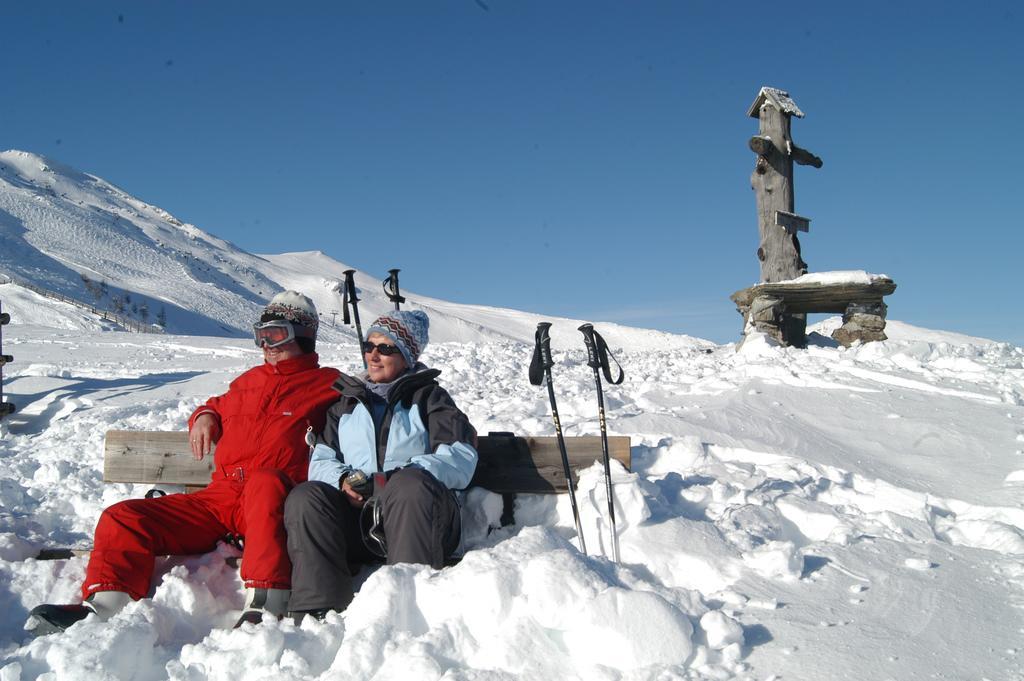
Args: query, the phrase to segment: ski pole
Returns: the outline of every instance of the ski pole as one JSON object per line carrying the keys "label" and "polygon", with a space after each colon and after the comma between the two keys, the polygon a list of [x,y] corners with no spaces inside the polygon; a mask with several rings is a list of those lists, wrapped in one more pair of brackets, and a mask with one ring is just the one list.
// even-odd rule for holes
{"label": "ski pole", "polygon": [[365,353],[362,352],[362,346],[363,338],[359,316],[357,291],[354,280],[354,269],[344,271],[345,278],[343,300],[343,323],[347,325],[351,323],[349,311],[350,305],[352,310],[352,318],[354,318],[360,350],[360,354],[364,365],[364,369],[368,368]]}
{"label": "ski pole", "polygon": [[584,536],[577,504],[574,482],[559,418],[552,382],[551,368],[553,364],[550,348],[549,323],[542,322],[538,324],[535,336],[535,348],[529,371],[529,377],[531,384],[539,386],[546,379],[548,394],[558,443],[568,488],[572,511],[582,553],[587,555]]}
{"label": "ski pole", "polygon": [[598,400],[600,430],[608,507],[611,530],[613,561],[619,562],[619,546],[614,512],[613,493],[611,478],[609,449],[608,444],[603,393],[599,369],[603,371],[609,384],[616,385],[622,382],[624,376],[620,365],[616,362],[619,372],[617,380],[612,378],[608,358],[609,352],[604,340],[588,322],[577,329],[583,334],[588,354],[588,364],[593,370],[596,385]]}
{"label": "ski pole", "polygon": [[395,310],[400,310],[399,303],[403,303],[407,300],[400,294],[398,276],[400,269],[390,269],[388,277],[383,282],[384,291],[389,299],[395,306]]}
{"label": "ski pole", "polygon": [[8,363],[13,362],[13,356],[2,354],[2,326],[8,324],[10,320],[10,314],[2,312],[2,308],[0,308],[0,419],[15,412],[15,404],[3,401],[3,366]]}

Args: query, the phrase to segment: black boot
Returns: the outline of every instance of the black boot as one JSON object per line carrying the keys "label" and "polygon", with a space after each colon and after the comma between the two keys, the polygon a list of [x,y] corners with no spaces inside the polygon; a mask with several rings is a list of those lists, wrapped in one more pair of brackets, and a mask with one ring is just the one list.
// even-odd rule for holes
{"label": "black boot", "polygon": [[300,626],[303,619],[308,615],[319,622],[323,622],[325,620],[328,613],[334,610],[326,607],[321,609],[317,609],[305,611],[289,611],[287,614],[293,621],[296,626]]}
{"label": "black boot", "polygon": [[89,615],[95,613],[92,609],[82,604],[64,605],[43,604],[36,607],[30,612],[29,631],[35,636],[39,636],[63,632],[76,623],[84,619]]}
{"label": "black boot", "polygon": [[120,611],[131,601],[129,593],[118,591],[102,591],[91,594],[82,604],[64,605],[43,604],[33,609],[28,620],[29,630],[36,636],[62,632],[94,612],[101,621],[105,621]]}
{"label": "black boot", "polygon": [[248,623],[253,625],[260,624],[263,620],[263,612],[258,610],[248,610],[243,612],[235,624],[234,628],[239,628],[244,624]]}
{"label": "black boot", "polygon": [[240,628],[244,623],[258,624],[263,621],[264,612],[279,619],[285,615],[291,590],[270,588],[246,588],[246,599],[242,614],[233,628]]}

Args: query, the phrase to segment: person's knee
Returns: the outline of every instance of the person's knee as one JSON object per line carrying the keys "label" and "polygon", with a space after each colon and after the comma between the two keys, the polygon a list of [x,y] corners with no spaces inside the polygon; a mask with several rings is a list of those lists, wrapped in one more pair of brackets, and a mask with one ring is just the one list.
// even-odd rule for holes
{"label": "person's knee", "polygon": [[393,527],[392,518],[408,518],[418,516],[430,518],[437,516],[443,506],[443,498],[447,490],[432,474],[423,469],[412,467],[399,470],[390,479],[381,495],[380,502],[383,506],[386,525]]}
{"label": "person's knee", "polygon": [[138,549],[149,550],[153,549],[153,535],[160,530],[154,524],[146,507],[152,504],[152,500],[142,499],[131,499],[114,504],[102,512],[95,528],[94,537],[95,550],[102,551],[127,542]]}
{"label": "person's knee", "polygon": [[142,508],[149,500],[143,499],[131,499],[116,503],[105,509],[101,514],[97,524],[97,534],[104,528],[108,530],[117,527],[126,527],[134,529],[138,528],[146,516]]}
{"label": "person's knee", "polygon": [[416,501],[426,502],[434,498],[437,492],[436,488],[439,484],[430,473],[423,469],[415,467],[408,467],[396,471],[388,481],[381,496],[388,500],[400,500],[405,503],[410,503]]}
{"label": "person's knee", "polygon": [[303,518],[313,515],[322,515],[325,510],[333,508],[336,504],[331,498],[333,492],[337,494],[336,490],[326,483],[318,481],[307,481],[296,486],[289,493],[285,501],[284,510],[285,524],[300,522]]}

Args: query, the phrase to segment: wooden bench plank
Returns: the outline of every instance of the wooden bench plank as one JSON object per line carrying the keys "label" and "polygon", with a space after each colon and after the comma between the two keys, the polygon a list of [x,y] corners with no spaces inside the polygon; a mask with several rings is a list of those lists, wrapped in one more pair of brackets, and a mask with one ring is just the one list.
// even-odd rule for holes
{"label": "wooden bench plank", "polygon": [[195,461],[192,455],[187,431],[133,431],[109,430],[106,434],[104,458],[104,482],[111,482],[198,485],[209,485],[214,467],[213,457],[207,457],[202,461]]}
{"label": "wooden bench plank", "polygon": [[[500,493],[560,493],[568,490],[556,436],[513,437],[494,434],[480,437],[478,443],[479,462],[472,484]],[[602,459],[601,438],[596,436],[565,437],[570,467],[575,474]],[[630,438],[626,436],[609,436],[609,455],[629,469],[631,464],[630,451]]]}
{"label": "wooden bench plank", "polygon": [[[104,478],[106,482],[169,484],[200,486],[209,484],[214,466],[211,456],[198,463],[192,457],[186,431],[131,431],[109,430],[106,435],[104,462]],[[558,493],[566,491],[567,487],[556,436],[516,437],[504,433],[479,437],[478,448],[480,459],[472,484],[499,493]],[[565,437],[571,467],[575,473],[602,459],[600,436]],[[609,436],[609,455],[629,469],[631,464],[629,436]]]}

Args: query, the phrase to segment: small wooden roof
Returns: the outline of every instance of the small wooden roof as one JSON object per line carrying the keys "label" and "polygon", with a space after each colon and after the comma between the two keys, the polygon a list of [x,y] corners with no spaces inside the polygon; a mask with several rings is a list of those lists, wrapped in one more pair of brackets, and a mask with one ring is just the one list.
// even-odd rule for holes
{"label": "small wooden roof", "polygon": [[755,118],[760,118],[759,113],[762,105],[767,101],[784,113],[800,117],[804,117],[803,113],[796,104],[790,97],[788,92],[775,88],[763,86],[760,90],[754,102],[748,112],[748,116]]}

